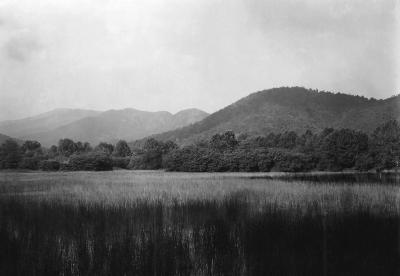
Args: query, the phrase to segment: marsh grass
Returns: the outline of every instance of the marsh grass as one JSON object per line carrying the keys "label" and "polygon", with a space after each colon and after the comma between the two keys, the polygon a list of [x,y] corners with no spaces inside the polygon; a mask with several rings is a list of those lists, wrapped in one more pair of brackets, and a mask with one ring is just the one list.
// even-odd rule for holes
{"label": "marsh grass", "polygon": [[0,175],[0,275],[7,275],[366,275],[399,275],[399,240],[400,230],[399,187],[395,185],[358,184],[313,183],[305,181],[287,181],[279,179],[280,174],[266,175],[279,178],[268,178],[261,174],[200,174],[116,171],[103,173],[5,173]]}

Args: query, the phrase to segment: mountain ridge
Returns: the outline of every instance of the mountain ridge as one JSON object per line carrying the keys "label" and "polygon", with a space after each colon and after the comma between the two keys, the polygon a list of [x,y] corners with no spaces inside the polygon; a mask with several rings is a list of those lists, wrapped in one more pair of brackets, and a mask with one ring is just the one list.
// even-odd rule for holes
{"label": "mountain ridge", "polygon": [[57,144],[58,140],[64,138],[69,138],[74,140],[87,141],[93,144],[101,142],[114,142],[120,139],[134,140],[142,138],[146,136],[181,127],[202,119],[209,114],[198,109],[186,109],[173,114],[167,111],[144,111],[132,108],[116,109],[101,111],[62,108],[64,109],[56,109],[28,118],[10,121],[0,122],[0,133],[26,140],[36,140],[45,146],[49,146],[53,144]]}
{"label": "mountain ridge", "polygon": [[190,126],[151,136],[160,140],[173,140],[179,143],[186,143],[209,138],[213,134],[231,130],[237,133],[246,133],[252,135],[266,135],[271,132],[282,132],[286,131],[305,132],[306,130],[319,131],[326,127],[341,128],[350,128],[370,132],[380,124],[388,120],[399,118],[400,96],[395,96],[381,100],[359,96],[308,89],[301,87],[281,87],[255,92],[211,114],[204,119]]}
{"label": "mountain ridge", "polygon": [[100,115],[100,111],[82,109],[58,108],[40,114],[29,117],[24,118],[15,120],[9,120],[0,122],[0,133],[4,133],[10,136],[20,138],[24,137],[28,133],[41,132],[48,131],[61,125],[67,124],[85,117]]}
{"label": "mountain ridge", "polygon": [[231,130],[238,134],[245,133],[251,135],[266,135],[271,132],[277,132],[294,131],[300,133],[310,130],[316,132],[328,127],[337,128],[347,128],[369,132],[373,131],[377,126],[391,119],[399,119],[400,96],[395,96],[385,99],[377,99],[354,95],[321,91],[299,87],[279,87],[255,92],[211,114],[195,108],[184,109],[173,114],[167,111],[145,111],[133,108],[117,109],[102,111],[63,108],[54,110],[24,119],[0,122],[0,132],[8,136],[25,140],[29,139],[40,141],[45,147],[57,143],[59,139],[66,138],[83,141],[87,141],[93,144],[101,142],[114,142],[122,138],[128,142],[153,137],[160,140],[172,140],[182,144],[210,138],[213,134]]}

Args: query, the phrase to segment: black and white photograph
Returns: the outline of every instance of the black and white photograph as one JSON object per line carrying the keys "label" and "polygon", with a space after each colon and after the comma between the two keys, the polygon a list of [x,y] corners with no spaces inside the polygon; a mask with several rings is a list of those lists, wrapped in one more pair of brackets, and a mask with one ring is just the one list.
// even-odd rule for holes
{"label": "black and white photograph", "polygon": [[318,276],[400,276],[400,0],[0,0],[0,276],[132,275],[147,276],[203,275]]}

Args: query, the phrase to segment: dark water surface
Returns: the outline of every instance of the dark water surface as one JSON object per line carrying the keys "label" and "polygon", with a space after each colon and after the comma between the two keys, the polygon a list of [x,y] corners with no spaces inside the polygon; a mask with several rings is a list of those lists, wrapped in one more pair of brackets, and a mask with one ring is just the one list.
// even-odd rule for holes
{"label": "dark water surface", "polygon": [[304,181],[313,183],[318,184],[318,183],[355,184],[364,184],[368,183],[385,184],[400,184],[400,173],[295,173],[293,174],[286,174],[274,176],[251,176],[252,179],[273,179],[284,180],[289,182]]}

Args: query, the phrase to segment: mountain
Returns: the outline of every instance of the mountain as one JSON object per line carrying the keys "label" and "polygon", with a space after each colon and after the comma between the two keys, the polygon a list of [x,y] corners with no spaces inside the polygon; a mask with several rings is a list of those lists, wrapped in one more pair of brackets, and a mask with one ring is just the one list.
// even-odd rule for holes
{"label": "mountain", "polygon": [[348,128],[370,132],[374,130],[377,126],[391,119],[400,119],[400,96],[392,97],[384,100],[370,99],[363,97],[339,93],[321,92],[300,87],[280,87],[254,93],[210,115],[204,119],[192,125],[153,136],[154,138],[162,140],[173,140],[179,143],[186,143],[210,137],[214,134],[230,130],[238,134],[245,133],[252,135],[265,135],[272,132],[294,131],[300,133],[310,130],[314,132],[318,132],[327,127],[340,128]]}
{"label": "mountain", "polygon": [[165,111],[155,112],[148,112],[130,108],[121,110],[112,110],[101,112],[89,113],[88,116],[82,116],[76,120],[70,120],[70,122],[42,131],[33,131],[22,136],[22,138],[36,140],[46,147],[58,143],[59,139],[68,138],[78,141],[87,141],[94,145],[100,142],[114,142],[120,139],[124,139],[129,141],[139,139],[154,134],[182,127],[195,122],[204,118],[209,114],[197,109],[192,109],[184,110],[174,114]]}
{"label": "mountain", "polygon": [[37,133],[49,131],[56,128],[70,123],[83,118],[91,116],[95,116],[102,113],[98,111],[78,109],[65,109],[55,109],[51,111],[35,116],[17,120],[12,120],[0,122],[0,133],[4,133],[10,136],[17,137],[25,138],[29,138],[32,134]]}
{"label": "mountain", "polygon": [[199,121],[203,119],[209,115],[209,114],[201,110],[193,108],[189,109],[187,109],[180,111],[173,115],[172,125],[171,125],[170,129],[174,129],[184,127],[182,126],[187,126],[191,124]]}

